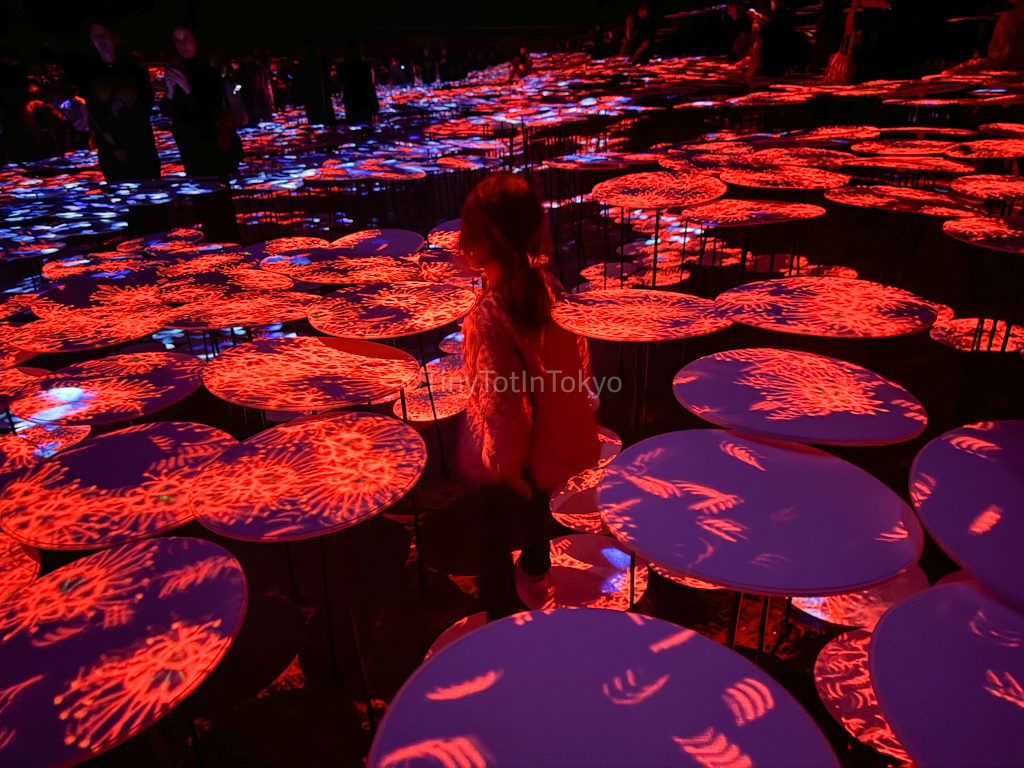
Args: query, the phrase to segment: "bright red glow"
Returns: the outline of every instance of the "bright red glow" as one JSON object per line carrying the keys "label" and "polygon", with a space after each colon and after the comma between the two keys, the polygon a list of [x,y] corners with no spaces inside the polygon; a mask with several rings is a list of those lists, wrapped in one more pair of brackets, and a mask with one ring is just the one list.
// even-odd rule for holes
{"label": "bright red glow", "polygon": [[972,197],[989,200],[1013,200],[1024,198],[1024,178],[1017,176],[993,175],[979,174],[962,177],[954,180],[949,184],[952,191]]}
{"label": "bright red glow", "polygon": [[985,248],[1020,254],[1024,254],[1024,227],[1021,220],[978,217],[971,217],[948,221],[943,224],[944,233],[958,240]]}
{"label": "bright red glow", "polygon": [[713,315],[713,302],[686,294],[631,289],[609,289],[568,296],[557,302],[552,311],[552,318],[562,327],[584,337],[617,341],[658,341],[687,338],[713,333],[728,326],[731,321]]}
{"label": "bright red glow", "polygon": [[37,294],[17,294],[5,299],[0,300],[0,320],[6,319],[23,311],[28,308],[36,299]]}
{"label": "bright red glow", "polygon": [[709,727],[706,731],[693,738],[672,737],[682,750],[704,768],[754,768],[754,764],[750,757],[736,744],[732,743],[725,734],[717,733],[713,727]]}
{"label": "bright red glow", "polygon": [[340,413],[332,416],[301,419],[269,429],[224,452],[210,464],[191,488],[191,505],[202,525],[232,538],[263,541],[302,539],[349,527],[397,502],[417,481],[426,463],[426,447],[416,431],[393,418],[364,413]]}
{"label": "bright red glow", "polygon": [[779,147],[761,150],[754,154],[753,159],[770,166],[810,166],[823,168],[829,170],[836,170],[852,158],[849,154],[833,150],[808,147]]}
{"label": "bright red glow", "polygon": [[756,679],[747,677],[727,688],[721,698],[732,712],[736,726],[742,726],[763,717],[775,707],[775,701],[768,687]]}
{"label": "bright red glow", "polygon": [[378,283],[343,289],[330,294],[309,310],[309,321],[314,327],[327,334],[345,338],[396,338],[442,327],[465,315],[475,302],[476,297],[473,291],[442,283],[411,283],[394,284]]}
{"label": "bright red glow", "polygon": [[933,327],[930,331],[931,338],[939,343],[961,351],[969,351],[1016,352],[1024,349],[1024,327],[1017,325],[1009,326],[1009,339],[1007,339],[1008,325],[1005,321],[1000,320],[972,318],[954,318],[939,326]]}
{"label": "bright red glow", "polygon": [[199,301],[187,307],[174,311],[173,319],[166,322],[165,327],[197,330],[233,327],[249,327],[287,322],[302,319],[311,307],[317,303],[319,297],[295,291],[280,291],[275,293],[257,292],[247,292],[216,297]]}
{"label": "bright red glow", "polygon": [[119,345],[156,332],[173,317],[174,311],[161,307],[134,308],[130,312],[112,307],[65,311],[58,315],[25,324],[11,331],[8,336],[10,344],[23,350],[38,353],[75,352]]}
{"label": "bright red glow", "polygon": [[115,247],[120,252],[131,252],[140,251],[157,253],[166,250],[176,250],[189,246],[202,240],[203,236],[201,230],[179,228],[160,235],[152,235],[123,241]]}
{"label": "bright red glow", "polygon": [[1024,139],[990,139],[970,142],[953,146],[944,153],[949,157],[968,159],[1004,159],[1024,157]]}
{"label": "bright red glow", "polygon": [[430,739],[400,748],[380,758],[379,768],[404,768],[417,762],[429,761],[437,764],[444,768],[488,768],[490,763],[487,753],[470,737],[457,737],[450,739]]}
{"label": "bright red glow", "polygon": [[850,180],[849,176],[808,166],[783,166],[759,171],[723,170],[720,176],[721,180],[729,184],[747,187],[808,190],[819,189],[835,189],[846,185]]}
{"label": "bright red glow", "polygon": [[[38,576],[40,569],[40,561],[38,553],[32,547],[27,547],[2,531],[0,531],[0,602],[7,599],[13,593],[31,582]],[[0,704],[0,713],[2,713],[2,704]]]}
{"label": "bright red glow", "polygon": [[858,157],[850,157],[846,165],[855,168],[878,168],[935,173],[957,174],[972,173],[975,169],[971,165],[936,156],[924,156],[890,155],[888,156]]}
{"label": "bright red glow", "polygon": [[0,368],[18,365],[34,357],[36,353],[19,348],[14,343],[15,337],[22,338],[22,326],[14,324],[0,322]]}
{"label": "bright red glow", "polygon": [[332,284],[361,284],[381,282],[398,282],[417,281],[422,279],[420,267],[414,260],[387,255],[352,257],[351,251],[332,248],[328,249],[283,252],[263,260],[261,268],[272,272],[284,274],[301,281]]}
{"label": "bright red glow", "polygon": [[448,701],[463,698],[489,689],[502,678],[503,672],[499,670],[493,670],[485,674],[459,684],[437,688],[425,694],[427,699],[435,701]]}
{"label": "bright red glow", "polygon": [[978,211],[974,208],[958,201],[945,194],[921,189],[880,185],[873,186],[856,186],[826,191],[825,195],[826,199],[837,203],[859,207],[884,209],[888,211],[912,213],[949,218],[969,217],[977,215]]}
{"label": "bright red glow", "polygon": [[106,274],[115,273],[138,272],[148,269],[148,264],[137,254],[113,251],[109,252],[92,253],[86,256],[67,257],[51,261],[43,265],[42,270],[43,277],[53,280],[58,280],[79,275]]}
{"label": "bright red glow", "polygon": [[649,172],[621,176],[602,182],[593,188],[591,195],[593,200],[617,207],[649,209],[686,206],[711,201],[725,194],[726,186],[715,178],[701,174],[678,174],[666,172]]}
{"label": "bright red glow", "polygon": [[727,199],[687,208],[683,215],[685,221],[696,226],[709,227],[745,226],[759,224],[766,224],[815,218],[825,214],[825,209],[816,205],[770,201]]}
{"label": "bright red glow", "polygon": [[944,141],[901,139],[881,139],[852,144],[850,150],[866,154],[893,155],[912,155],[916,156],[935,155],[941,155],[954,145],[950,142]]}
{"label": "bright red glow", "polygon": [[408,230],[390,229],[370,229],[346,235],[331,242],[329,247],[336,248],[343,248],[349,250],[353,256],[387,256],[396,257],[407,256],[420,250],[424,243],[424,238],[417,233]]}

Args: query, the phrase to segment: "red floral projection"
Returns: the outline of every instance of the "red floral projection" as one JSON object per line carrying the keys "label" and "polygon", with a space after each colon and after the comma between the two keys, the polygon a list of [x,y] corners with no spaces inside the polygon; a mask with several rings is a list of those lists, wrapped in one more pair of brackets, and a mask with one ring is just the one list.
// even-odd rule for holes
{"label": "red floral projection", "polygon": [[612,206],[630,208],[653,209],[686,206],[711,201],[725,194],[726,186],[715,178],[700,174],[677,174],[665,172],[651,172],[620,176],[601,183],[594,187],[591,196],[594,200]]}
{"label": "red floral projection", "polygon": [[692,295],[633,289],[611,289],[588,292],[574,296],[568,296],[557,302],[552,311],[552,318],[562,327],[584,337],[614,341],[661,341],[687,338],[713,333],[727,327],[731,321],[714,314],[712,302]]}
{"label": "red floral projection", "polygon": [[899,187],[880,185],[873,186],[855,186],[826,191],[825,195],[826,199],[837,203],[866,208],[876,208],[894,212],[914,213],[947,218],[977,216],[978,210],[947,195],[942,193],[908,187]]}
{"label": "red floral projection", "polygon": [[439,328],[465,315],[475,302],[476,296],[472,291],[447,284],[410,282],[401,284],[378,283],[343,289],[330,294],[310,309],[309,320],[312,326],[329,335],[347,338],[396,338]]}

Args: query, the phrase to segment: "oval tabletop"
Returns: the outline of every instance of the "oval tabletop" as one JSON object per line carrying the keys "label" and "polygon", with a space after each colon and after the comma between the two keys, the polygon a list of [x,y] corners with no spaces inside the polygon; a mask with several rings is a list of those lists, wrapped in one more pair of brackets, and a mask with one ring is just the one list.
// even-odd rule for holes
{"label": "oval tabletop", "polygon": [[1024,139],[1024,124],[1016,123],[1001,122],[999,123],[989,123],[980,125],[979,130],[986,134],[1004,138],[1011,138]]}
{"label": "oval tabletop", "polygon": [[594,201],[617,207],[648,209],[673,208],[709,202],[723,196],[727,190],[726,185],[717,179],[706,174],[692,173],[648,172],[620,176],[600,183],[593,188],[591,196]]}
{"label": "oval tabletop", "polygon": [[277,238],[246,246],[245,250],[255,258],[260,259],[283,252],[308,249],[317,249],[329,247],[329,241],[321,238],[297,236]]}
{"label": "oval tabletop", "polygon": [[634,166],[653,165],[657,163],[661,155],[652,153],[629,153],[612,151],[586,154],[572,154],[544,160],[543,165],[548,168],[570,171],[581,171],[592,170],[596,171],[619,170],[624,170]]}
{"label": "oval tabletop", "polygon": [[476,301],[474,291],[445,283],[409,282],[400,284],[376,283],[346,288],[329,294],[309,310],[308,319],[313,327],[329,335],[346,338],[396,338],[436,329],[453,322],[467,313]]}
{"label": "oval tabletop", "polygon": [[948,221],[943,223],[943,232],[954,239],[984,248],[1016,254],[1024,254],[1024,217],[995,218],[985,217],[972,217]]}
{"label": "oval tabletop", "polygon": [[1024,198],[1024,177],[988,174],[975,174],[961,177],[952,181],[949,188],[954,192],[975,198],[987,200],[1006,201]]}
{"label": "oval tabletop", "polygon": [[160,411],[180,401],[199,388],[202,383],[203,361],[191,355],[167,352],[143,352],[110,356],[67,366],[41,379],[33,391],[23,395],[11,404],[11,411],[18,417],[37,423],[62,424],[105,424],[132,419]]}
{"label": "oval tabletop", "polygon": [[49,375],[50,371],[42,369],[23,366],[0,369],[0,409],[7,409],[14,400],[34,388],[41,377]]}
{"label": "oval tabletop", "polygon": [[401,499],[418,480],[426,464],[426,446],[417,431],[392,417],[366,413],[345,412],[297,420],[266,430],[224,452],[208,466],[192,487],[190,501],[199,522],[210,530],[230,538],[254,541],[286,541],[310,538],[347,528],[380,512]]}
{"label": "oval tabletop", "polygon": [[123,279],[102,279],[90,276],[73,277],[41,293],[32,304],[32,312],[40,318],[58,317],[75,310],[106,309],[110,311],[134,312],[139,309],[159,307],[166,302],[162,294],[162,288],[152,274],[138,273]]}
{"label": "oval tabletop", "polygon": [[421,272],[417,262],[411,258],[388,255],[357,255],[351,249],[323,248],[281,252],[263,259],[260,265],[263,270],[287,275],[300,281],[329,284],[361,284],[379,282],[394,282],[417,281],[421,279]]}
{"label": "oval tabletop", "polygon": [[9,318],[26,310],[37,298],[36,294],[16,294],[0,299],[0,321]]}
{"label": "oval tabletop", "polygon": [[837,170],[852,157],[847,153],[834,150],[809,147],[792,146],[794,147],[778,147],[761,150],[754,153],[753,158],[767,166],[810,166],[823,168],[829,170]]}
{"label": "oval tabletop", "polygon": [[411,355],[393,347],[372,342],[320,337],[288,337],[276,339],[263,339],[234,346],[213,359],[203,370],[203,381],[209,391],[222,400],[235,404],[260,409],[284,411],[302,411],[325,410],[375,402],[397,393],[418,379],[419,364]]}
{"label": "oval tabletop", "polygon": [[154,422],[104,434],[38,464],[8,485],[0,497],[0,527],[19,541],[45,549],[74,550],[110,547],[160,534],[193,520],[187,493],[193,481],[209,461],[237,442],[224,432],[205,425],[181,422]]}
{"label": "oval tabletop", "polygon": [[172,251],[195,245],[203,239],[203,232],[199,229],[180,228],[165,232],[155,233],[141,237],[123,241],[116,246],[116,250],[123,252],[155,252]]}
{"label": "oval tabletop", "polygon": [[912,439],[924,430],[928,420],[924,408],[916,398],[897,384],[862,367],[834,358],[806,352],[778,349],[759,348],[725,351],[700,358],[681,369],[673,379],[673,390],[677,400],[694,414],[716,425],[754,435],[812,444],[862,446],[892,444]]}
{"label": "oval tabletop", "polygon": [[607,527],[625,546],[676,575],[687,576],[756,595],[823,596],[859,590],[890,578],[918,560],[923,546],[923,533],[911,509],[890,489],[862,469],[819,450],[798,444],[752,438],[724,430],[690,430],[651,437],[622,452],[606,469],[598,488],[599,505]]}
{"label": "oval tabletop", "polygon": [[896,336],[920,332],[932,326],[936,319],[936,310],[932,304],[902,289],[858,279],[823,277],[795,277],[759,281],[736,287],[720,294],[715,301],[716,311],[733,321],[762,329],[794,334],[835,338],[872,338]]}
{"label": "oval tabletop", "polygon": [[721,180],[731,185],[755,188],[806,190],[824,190],[842,187],[849,183],[850,176],[809,166],[780,166],[758,170],[723,170],[720,176]]}
{"label": "oval tabletop", "polygon": [[36,354],[84,351],[120,345],[152,334],[161,329],[176,312],[164,306],[149,306],[128,311],[115,307],[105,306],[100,308],[66,311],[54,316],[15,326],[8,336],[10,344],[22,350]]}
{"label": "oval tabletop", "polygon": [[274,292],[246,291],[201,300],[173,312],[173,318],[165,322],[165,327],[178,329],[199,330],[233,327],[253,327],[300,320],[319,299],[317,296],[296,291],[278,291]]}
{"label": "oval tabletop", "polygon": [[0,690],[4,707],[4,738],[0,743],[0,761],[5,765],[72,765],[113,748],[167,714],[202,683],[225,655],[241,626],[247,603],[246,579],[237,560],[217,544],[191,538],[160,538],[126,545],[84,557],[39,578],[0,605],[0,649],[6,662],[0,668]]}
{"label": "oval tabletop", "polygon": [[431,656],[402,687],[381,724],[367,760],[370,768],[396,768],[422,761],[453,766],[596,768],[694,766],[839,766],[834,752],[809,715],[785,689],[743,657],[687,628],[637,614],[582,608],[516,614],[470,632]]}
{"label": "oval tabletop", "polygon": [[411,255],[421,249],[425,241],[419,233],[401,229],[370,229],[346,235],[331,242],[329,247],[336,248],[343,248],[349,250],[353,256],[385,256],[398,257]]}
{"label": "oval tabletop", "polygon": [[884,717],[916,766],[976,766],[1016,768],[1024,763],[1024,740],[1020,739],[1024,722],[1024,617],[966,582],[936,586],[893,607],[880,620],[871,637],[868,665],[873,686]]}
{"label": "oval tabletop", "polygon": [[945,141],[901,139],[880,139],[876,140],[855,143],[850,146],[851,151],[867,154],[890,155],[915,155],[919,156],[932,155],[941,155],[953,146],[953,142]]}
{"label": "oval tabletop", "polygon": [[727,327],[731,321],[715,315],[713,301],[686,294],[640,289],[608,289],[589,291],[576,295],[567,295],[556,303],[552,309],[552,319],[563,328],[584,337],[612,341],[644,342],[682,339],[713,333]]}
{"label": "oval tabletop", "polygon": [[880,185],[854,186],[827,191],[824,196],[827,200],[837,203],[856,207],[881,209],[894,212],[912,213],[949,218],[969,217],[978,215],[979,209],[943,193],[908,187],[900,187]]}
{"label": "oval tabletop", "polygon": [[972,165],[942,157],[931,156],[884,155],[882,156],[868,156],[850,157],[843,166],[847,168],[880,168],[889,170],[908,171],[918,171],[926,173],[959,174],[967,174],[972,173],[976,170]]}
{"label": "oval tabletop", "polygon": [[1024,157],[1024,139],[985,139],[954,145],[945,152],[948,157],[964,159],[1011,159]]}
{"label": "oval tabletop", "polygon": [[34,548],[26,546],[4,532],[0,530],[0,602],[4,601],[13,593],[30,583],[38,576],[40,569],[40,560],[38,552]]}
{"label": "oval tabletop", "polygon": [[138,254],[110,251],[83,255],[66,257],[50,261],[43,265],[42,276],[52,280],[59,280],[79,276],[91,276],[101,279],[121,279],[140,272],[145,272],[151,265]]}
{"label": "oval tabletop", "polygon": [[698,226],[719,228],[780,223],[811,219],[823,216],[826,212],[823,207],[811,204],[760,200],[727,199],[690,207],[681,213],[680,217],[684,222]]}
{"label": "oval tabletop", "polygon": [[911,468],[910,481],[911,497],[922,523],[943,549],[958,563],[986,586],[1020,609],[1024,610],[1024,570],[1020,565],[1020,547],[1024,537],[1024,421],[996,421],[968,425],[946,433],[927,444],[916,457]]}
{"label": "oval tabletop", "polygon": [[459,248],[461,229],[461,218],[440,223],[428,232],[427,240],[431,247],[457,252]]}

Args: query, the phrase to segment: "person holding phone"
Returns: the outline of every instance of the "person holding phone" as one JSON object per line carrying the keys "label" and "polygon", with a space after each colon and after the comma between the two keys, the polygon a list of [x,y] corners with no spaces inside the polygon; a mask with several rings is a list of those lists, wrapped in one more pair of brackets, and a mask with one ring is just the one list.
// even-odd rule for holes
{"label": "person holding phone", "polygon": [[161,102],[161,110],[171,118],[171,131],[177,144],[186,173],[191,176],[215,177],[224,180],[237,169],[242,153],[241,143],[233,126],[233,121],[225,103],[226,98],[221,76],[213,66],[198,55],[198,46],[192,30],[181,24],[173,30],[174,53],[165,69],[166,93]]}

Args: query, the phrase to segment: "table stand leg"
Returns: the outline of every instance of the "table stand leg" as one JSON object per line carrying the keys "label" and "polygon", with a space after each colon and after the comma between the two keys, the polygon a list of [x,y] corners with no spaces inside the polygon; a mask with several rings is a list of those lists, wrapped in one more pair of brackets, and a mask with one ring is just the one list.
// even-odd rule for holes
{"label": "table stand leg", "polygon": [[439,422],[437,417],[435,404],[432,392],[432,386],[430,381],[426,358],[421,333],[416,334],[421,358],[424,369],[424,377],[428,392],[428,397],[430,402],[441,459],[445,474],[447,474],[448,467],[445,455]]}
{"label": "table stand leg", "polygon": [[762,599],[762,608],[759,626],[757,646],[755,656],[755,665],[760,666],[761,662],[770,608],[770,596],[765,595]]}
{"label": "table stand leg", "polygon": [[726,646],[731,649],[735,649],[735,642],[741,613],[743,593],[738,591],[733,593],[731,610],[727,633]]}
{"label": "table stand leg", "polygon": [[631,552],[630,555],[629,592],[629,610],[632,611],[635,605],[635,576],[636,556],[635,552]]}

